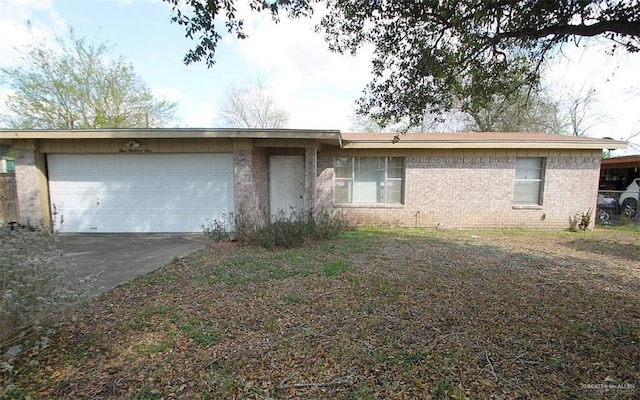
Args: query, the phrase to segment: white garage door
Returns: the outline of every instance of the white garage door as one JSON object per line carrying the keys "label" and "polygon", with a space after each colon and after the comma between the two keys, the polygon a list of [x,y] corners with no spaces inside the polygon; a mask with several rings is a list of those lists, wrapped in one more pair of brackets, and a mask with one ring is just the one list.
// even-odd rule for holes
{"label": "white garage door", "polygon": [[233,160],[231,154],[127,154],[105,155],[67,155],[48,155],[48,170],[51,208],[55,215],[55,228],[62,232],[202,232],[202,225],[234,212]]}

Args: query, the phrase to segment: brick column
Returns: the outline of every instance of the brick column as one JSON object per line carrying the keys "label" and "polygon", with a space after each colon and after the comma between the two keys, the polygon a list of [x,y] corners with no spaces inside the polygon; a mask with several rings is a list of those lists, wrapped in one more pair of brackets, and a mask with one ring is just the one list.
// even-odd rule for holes
{"label": "brick column", "polygon": [[269,198],[268,183],[268,162],[264,148],[255,148],[251,139],[246,140],[235,140],[233,148],[235,203],[235,216],[244,220],[261,224],[265,222],[265,218],[268,214],[269,207],[268,196]]}
{"label": "brick column", "polygon": [[26,149],[15,149],[15,171],[16,187],[18,203],[18,221],[20,224],[34,228],[44,228],[50,224],[44,221],[43,216],[43,200],[41,196],[41,171],[38,165],[38,156],[34,150]]}
{"label": "brick column", "polygon": [[305,177],[304,181],[305,185],[304,208],[306,213],[311,216],[315,216],[316,208],[316,187],[317,165],[317,157],[318,149],[316,145],[312,147],[305,147],[305,166],[304,164]]}

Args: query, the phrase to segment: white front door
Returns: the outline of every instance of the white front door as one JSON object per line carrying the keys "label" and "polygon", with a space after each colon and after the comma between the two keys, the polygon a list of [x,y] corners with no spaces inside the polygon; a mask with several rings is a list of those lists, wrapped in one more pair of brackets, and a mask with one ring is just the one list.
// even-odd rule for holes
{"label": "white front door", "polygon": [[272,156],[270,159],[270,194],[271,212],[272,218],[282,213],[288,216],[295,211],[302,212],[304,205],[304,164],[302,156]]}

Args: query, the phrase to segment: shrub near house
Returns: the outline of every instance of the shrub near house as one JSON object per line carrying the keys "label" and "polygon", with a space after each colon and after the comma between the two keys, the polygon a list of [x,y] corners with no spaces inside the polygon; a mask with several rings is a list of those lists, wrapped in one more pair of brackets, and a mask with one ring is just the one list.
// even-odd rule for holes
{"label": "shrub near house", "polygon": [[52,314],[89,298],[95,289],[94,280],[90,277],[70,279],[67,266],[63,261],[61,252],[57,249],[55,238],[46,232],[5,225],[0,227],[0,352],[24,341],[32,335],[43,335],[36,330],[43,321]]}

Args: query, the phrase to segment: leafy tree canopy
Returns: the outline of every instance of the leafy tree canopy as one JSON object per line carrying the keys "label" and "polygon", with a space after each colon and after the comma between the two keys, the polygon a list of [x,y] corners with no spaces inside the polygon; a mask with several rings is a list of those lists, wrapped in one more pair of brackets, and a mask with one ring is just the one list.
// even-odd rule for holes
{"label": "leafy tree canopy", "polygon": [[132,65],[119,58],[111,61],[109,55],[110,47],[105,43],[89,43],[83,38],[77,38],[70,29],[67,38],[56,37],[60,49],[54,49],[42,40],[25,49],[22,65],[0,67],[0,80],[13,89],[13,93],[7,96],[6,106],[10,113],[2,116],[3,123],[10,128],[23,129],[77,129],[163,127],[174,118],[176,103],[155,98],[151,91],[135,72]]}
{"label": "leafy tree canopy", "polygon": [[[457,106],[464,111],[490,105],[498,95],[508,97],[524,88],[534,90],[538,87],[542,63],[563,45],[588,37],[599,37],[610,41],[612,53],[619,49],[631,53],[640,51],[640,2],[632,0],[491,1],[481,0],[281,0],[271,1],[251,0],[251,8],[259,11],[268,10],[277,21],[282,10],[292,17],[310,15],[315,3],[324,3],[327,11],[319,23],[331,50],[338,52],[355,52],[364,44],[372,44],[375,52],[372,66],[374,75],[359,103],[359,112],[372,115],[383,124],[396,122],[408,117],[412,125],[419,125],[425,112],[440,112]],[[199,34],[196,47],[185,56],[186,64],[203,60],[211,67],[214,62],[215,49],[220,36],[219,25],[222,18],[225,29],[239,38],[245,38],[242,19],[237,18],[233,0],[211,0],[204,2],[197,0],[163,0],[173,5],[175,22],[185,26],[188,38]],[[188,8],[179,8],[185,2]]]}
{"label": "leafy tree canopy", "polygon": [[[543,90],[537,93],[530,94],[525,88],[512,93],[507,97],[499,95],[493,96],[492,101],[481,108],[473,105],[464,110],[454,106],[449,110],[436,113],[424,112],[421,125],[413,126],[408,123],[408,117],[398,123],[382,126],[369,116],[357,115],[353,117],[352,129],[365,132],[392,132],[396,133],[411,132],[468,132],[472,131],[533,132],[559,133],[565,132],[570,123],[568,111],[563,109],[560,101],[553,98]],[[577,102],[583,99],[575,97]],[[583,108],[579,111],[587,111]],[[586,119],[586,115],[580,115]]]}

